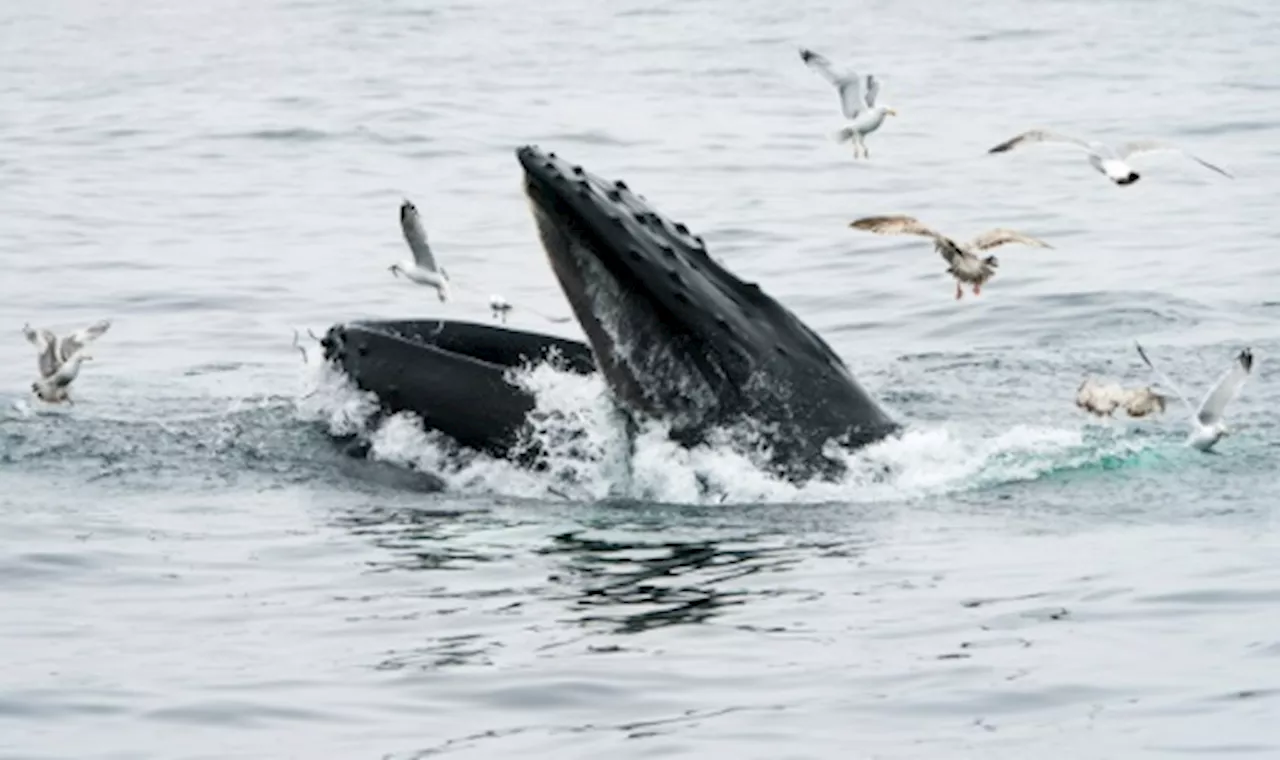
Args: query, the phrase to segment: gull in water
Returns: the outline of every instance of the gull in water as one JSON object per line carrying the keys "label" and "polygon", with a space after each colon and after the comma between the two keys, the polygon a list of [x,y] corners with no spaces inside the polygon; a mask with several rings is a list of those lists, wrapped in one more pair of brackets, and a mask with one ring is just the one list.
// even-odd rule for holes
{"label": "gull in water", "polygon": [[1153,413],[1163,413],[1166,407],[1166,397],[1153,391],[1149,386],[1140,388],[1128,389],[1113,383],[1104,383],[1092,378],[1086,378],[1078,388],[1075,402],[1078,407],[1099,417],[1111,417],[1117,408],[1123,408],[1131,418],[1141,418]]}
{"label": "gull in water", "polygon": [[836,72],[826,57],[807,49],[800,48],[800,57],[805,64],[837,88],[840,99],[842,113],[851,123],[837,132],[835,138],[837,142],[852,141],[855,157],[869,158],[864,137],[880,128],[887,115],[897,115],[896,109],[887,105],[876,105],[876,99],[880,88],[879,81],[870,73],[864,77],[853,71]]}
{"label": "gull in water", "polygon": [[109,320],[102,320],[62,338],[47,329],[32,329],[29,324],[23,326],[24,337],[36,347],[38,367],[40,378],[32,384],[32,390],[40,399],[50,403],[66,402],[75,405],[68,393],[69,386],[77,376],[83,361],[93,359],[85,350],[86,346],[107,331],[111,324]]}
{"label": "gull in water", "polygon": [[1208,452],[1229,432],[1223,420],[1226,407],[1240,392],[1253,367],[1253,354],[1247,346],[1237,355],[1231,368],[1225,372],[1205,395],[1198,410],[1193,408],[1185,396],[1150,360],[1140,344],[1136,344],[1138,353],[1146,365],[1159,377],[1161,381],[1172,389],[1189,411],[1192,430],[1188,436],[1187,444],[1201,451]]}
{"label": "gull in water", "polygon": [[1224,176],[1233,176],[1222,169],[1176,147],[1156,140],[1143,140],[1124,143],[1118,149],[1097,141],[1087,141],[1041,129],[1034,129],[1018,135],[988,150],[990,154],[1006,152],[1016,147],[1037,143],[1052,142],[1073,145],[1085,151],[1090,165],[1117,185],[1126,186],[1139,180],[1140,176],[1127,162],[1132,156],[1153,152],[1174,152],[1179,153]]}
{"label": "gull in water", "polygon": [[[499,319],[505,325],[508,315],[515,307],[500,294],[495,294],[490,296],[489,302],[491,313],[494,319]],[[573,317],[555,317],[527,307],[522,307],[526,311],[535,314],[552,323],[563,323],[571,321]]]}
{"label": "gull in water", "polygon": [[442,303],[448,300],[450,282],[447,273],[443,267],[438,266],[428,243],[426,234],[416,207],[406,198],[400,206],[400,222],[404,237],[412,253],[412,259],[393,264],[389,268],[393,275],[404,274],[411,281],[435,288]]}
{"label": "gull in water", "polygon": [[962,299],[962,283],[972,284],[974,297],[980,295],[982,285],[994,276],[998,263],[997,256],[991,255],[979,258],[977,252],[991,249],[1004,244],[1016,243],[1045,248],[1053,248],[1048,243],[1012,230],[1000,228],[990,230],[977,236],[966,244],[959,243],[927,227],[913,217],[901,215],[863,217],[850,223],[850,227],[885,235],[898,234],[913,234],[931,238],[936,248],[948,265],[947,271],[956,279],[956,300]]}

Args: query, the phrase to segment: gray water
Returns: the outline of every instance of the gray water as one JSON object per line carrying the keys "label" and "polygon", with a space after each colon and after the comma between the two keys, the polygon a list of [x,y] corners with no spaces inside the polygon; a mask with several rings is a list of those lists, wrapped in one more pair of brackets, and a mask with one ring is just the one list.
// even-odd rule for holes
{"label": "gray water", "polygon": [[[1146,2],[594,3],[223,0],[193,3],[10,0],[0,8],[0,363],[0,755],[6,758],[507,758],[511,757],[990,758],[1275,757],[1280,751],[1280,557],[1275,502],[1277,257],[1280,159],[1280,15],[1266,0]],[[625,468],[599,383],[536,371],[543,407],[572,415],[591,432],[585,448],[558,450],[547,474],[461,454],[397,418],[376,432],[377,465],[344,460],[326,436],[360,423],[369,401],[291,346],[293,333],[359,317],[443,316],[487,321],[487,294],[505,294],[519,326],[578,337],[578,327],[539,318],[569,313],[534,234],[513,149],[532,142],[627,184],[705,237],[712,252],[810,323],[910,429],[905,437],[854,455],[847,481],[798,489],[760,475],[729,451],[676,449],[651,435]],[[1162,419],[1094,421],[1072,406],[1076,385],[1090,373],[1136,385],[1151,380],[1131,347],[1137,338],[1195,400],[1246,344],[1256,351],[1256,371],[1228,417],[1238,430],[1211,456],[1187,449],[1177,402]],[[909,212],[958,237],[1005,225],[1050,240],[1053,250],[1008,247],[982,297],[956,301],[940,260],[923,241],[850,231],[855,216]],[[1032,125],[1111,140],[1170,139],[1234,173],[1229,180],[1170,154],[1138,160],[1142,182],[1113,187],[1068,147],[987,156],[988,147]],[[899,115],[868,140],[869,162],[829,138],[840,125],[834,91],[798,60],[799,45],[874,71]],[[23,322],[69,331],[101,317],[114,320],[74,387],[75,407],[45,407],[27,392],[36,367]],[[446,305],[385,269],[407,253],[394,220],[401,197],[414,199],[460,292]],[[444,493],[415,490],[405,462],[442,474]]]}

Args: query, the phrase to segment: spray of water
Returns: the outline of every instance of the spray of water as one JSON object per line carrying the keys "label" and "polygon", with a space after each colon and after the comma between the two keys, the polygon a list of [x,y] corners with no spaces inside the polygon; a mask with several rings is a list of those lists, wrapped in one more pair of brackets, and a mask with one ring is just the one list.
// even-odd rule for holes
{"label": "spray of water", "polygon": [[462,450],[441,433],[425,431],[415,415],[404,413],[378,418],[376,398],[357,389],[343,373],[320,361],[305,364],[306,379],[296,407],[301,418],[324,425],[334,435],[361,435],[371,442],[371,456],[391,463],[408,464],[443,476],[452,490],[523,497],[533,494],[584,501],[617,498],[668,503],[810,503],[899,501],[1038,478],[1055,471],[1099,465],[1103,460],[1133,456],[1143,447],[1139,440],[1116,431],[1099,436],[1084,429],[1020,425],[993,435],[949,425],[910,426],[904,434],[856,451],[832,451],[848,465],[848,473],[838,482],[817,481],[798,487],[757,468],[748,455],[713,439],[690,449],[669,440],[667,429],[656,423],[631,429],[614,405],[600,375],[580,376],[544,363],[511,371],[509,379],[533,392],[537,404],[530,416],[529,445],[538,445],[546,466],[535,470],[480,453]]}

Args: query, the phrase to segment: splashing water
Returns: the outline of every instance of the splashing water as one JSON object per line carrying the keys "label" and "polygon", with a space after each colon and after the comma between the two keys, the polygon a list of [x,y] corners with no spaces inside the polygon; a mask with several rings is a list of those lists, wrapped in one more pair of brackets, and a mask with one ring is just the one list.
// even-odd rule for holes
{"label": "splashing water", "polygon": [[546,467],[535,470],[479,452],[464,450],[438,431],[426,431],[415,414],[403,412],[378,419],[376,397],[358,389],[345,374],[325,362],[308,365],[308,388],[296,404],[299,418],[320,423],[334,436],[360,435],[369,441],[373,458],[439,474],[454,491],[523,497],[536,492],[584,501],[619,499],[666,503],[802,503],[902,501],[1041,478],[1055,472],[1096,467],[1130,460],[1144,449],[1145,443],[1113,428],[1077,428],[1019,425],[991,436],[956,425],[911,426],[906,432],[855,451],[833,451],[849,468],[837,482],[814,481],[798,487],[756,467],[748,456],[716,441],[687,448],[669,439],[667,427],[658,423],[641,424],[628,436],[628,422],[615,406],[600,375],[581,376],[543,363],[509,372],[509,381],[534,393],[527,445],[540,447]]}

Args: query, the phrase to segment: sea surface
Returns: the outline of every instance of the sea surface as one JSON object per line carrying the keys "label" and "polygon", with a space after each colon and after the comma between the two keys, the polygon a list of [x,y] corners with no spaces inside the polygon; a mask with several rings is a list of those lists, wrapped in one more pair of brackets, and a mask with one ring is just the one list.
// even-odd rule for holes
{"label": "sea surface", "polygon": [[[889,2],[390,0],[207,0],[198,3],[7,0],[0,5],[0,610],[0,756],[7,760],[299,758],[925,758],[929,759],[1280,757],[1280,413],[1272,360],[1280,350],[1280,11],[1268,0]],[[489,293],[513,302],[512,325],[580,338],[565,301],[538,242],[513,150],[533,143],[633,188],[819,332],[908,431],[851,457],[845,481],[799,488],[771,479],[728,450],[680,450],[656,434],[642,436],[629,462],[601,382],[539,369],[527,374],[541,404],[591,432],[542,474],[456,451],[401,417],[379,427],[371,462],[344,457],[330,439],[366,420],[370,402],[320,362],[312,333],[355,317],[489,319]],[[1255,372],[1227,414],[1234,433],[1209,455],[1185,447],[1186,412],[1175,397],[1163,417],[1096,421],[1072,404],[1082,378],[1149,384],[1135,339],[1195,403],[1245,345],[1255,350]],[[1054,248],[1003,247],[996,279],[961,301],[927,241],[850,230],[854,217],[905,212],[960,238],[1003,225],[1046,239]],[[1034,125],[1100,140],[1166,139],[1230,171],[1227,179],[1173,153],[1136,158],[1142,181],[1117,188],[1062,145],[989,156],[988,148]],[[876,75],[899,114],[868,139],[869,161],[831,138],[842,123],[834,90],[798,59],[801,45]],[[46,406],[29,393],[36,363],[23,323],[66,331],[111,318],[73,388],[75,406]],[[395,219],[401,198],[413,200],[458,291],[448,304],[386,270],[408,254]],[[425,489],[409,464],[444,477],[445,491]]]}

